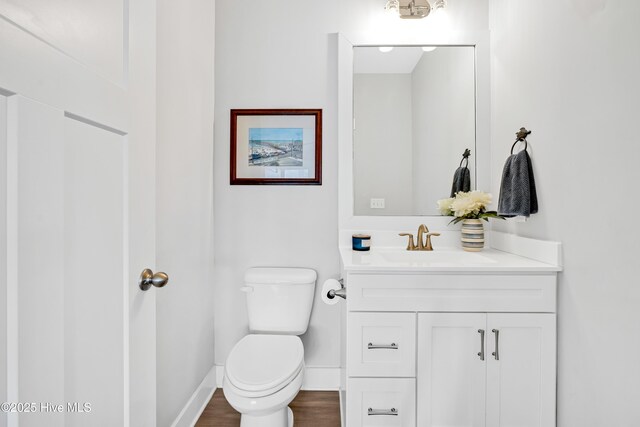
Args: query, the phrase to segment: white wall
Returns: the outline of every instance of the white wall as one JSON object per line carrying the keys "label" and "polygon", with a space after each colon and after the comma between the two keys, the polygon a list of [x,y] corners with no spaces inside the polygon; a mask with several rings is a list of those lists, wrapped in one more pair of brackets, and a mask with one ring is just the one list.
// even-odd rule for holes
{"label": "white wall", "polygon": [[[354,212],[358,215],[403,215],[413,211],[412,177],[413,173],[412,158],[412,75],[408,73],[401,74],[354,74],[354,117],[356,125],[354,132]],[[385,198],[385,209],[370,209],[370,198]]]}
{"label": "white wall", "polygon": [[435,201],[449,197],[454,173],[466,148],[470,149],[472,153],[469,162],[472,184],[474,189],[476,152],[475,141],[475,62],[474,49],[470,47],[456,47],[452,48],[439,48],[431,52],[425,52],[412,73],[413,97],[412,101],[413,121],[413,183],[414,215],[440,215]]}
{"label": "white wall", "polygon": [[213,194],[212,179],[213,157],[213,120],[214,4],[208,0],[191,0],[179,2],[162,0],[158,2],[157,57],[157,247],[157,268],[170,274],[170,282],[166,287],[149,291],[157,293],[157,418],[159,427],[170,425],[214,364],[214,283],[212,274],[213,260],[212,243]]}
{"label": "white wall", "polygon": [[[314,268],[319,274],[318,283],[340,274],[337,247],[336,95],[336,53],[330,34],[337,32],[338,1],[310,2],[287,0],[272,2],[248,0],[240,8],[235,0],[220,0],[216,2],[215,187],[215,264],[216,294],[215,305],[216,327],[216,364],[224,364],[231,348],[248,330],[248,326],[244,296],[239,290],[242,285],[244,271],[250,266],[295,266]],[[229,112],[230,108],[323,108],[323,177],[321,186],[229,186]],[[317,291],[309,332],[303,337],[307,366],[339,366],[339,306],[323,306]]]}
{"label": "white wall", "polygon": [[[6,97],[0,94],[0,273],[0,311],[0,384],[7,385],[7,276],[7,198],[7,106]],[[4,386],[0,388],[0,402],[6,402],[7,398],[7,387]],[[5,427],[7,424],[7,413],[0,413],[0,427]]]}
{"label": "white wall", "polygon": [[565,269],[559,280],[558,395],[558,427],[640,426],[640,292],[637,269],[640,246],[640,233],[633,223],[640,204],[636,195],[640,174],[637,162],[640,155],[640,138],[636,130],[640,113],[640,55],[638,45],[640,38],[640,2],[628,0],[571,0],[557,1],[491,0],[492,95],[492,134],[493,190],[497,197],[501,170],[517,129],[523,125],[534,131],[529,139],[541,210],[524,224],[496,224],[495,228],[531,237],[558,240],[563,243]]}
{"label": "white wall", "polygon": [[[445,14],[437,19],[412,22],[384,17],[383,2],[367,0],[330,0],[319,2],[292,0],[271,1],[247,0],[240,6],[234,0],[217,0],[216,7],[215,186],[215,270],[216,364],[223,364],[231,348],[247,331],[246,307],[239,289],[245,268],[260,265],[284,265],[313,267],[319,272],[319,282],[339,275],[337,185],[337,71],[334,33],[340,31],[346,34],[363,33],[392,35],[404,32],[422,37],[445,28],[458,32],[486,31],[488,27],[487,0],[452,0]],[[229,186],[229,108],[323,108],[323,185],[314,187],[276,186]],[[339,335],[341,305],[327,306],[321,303],[317,292],[309,331],[304,338],[307,366],[340,366]]]}

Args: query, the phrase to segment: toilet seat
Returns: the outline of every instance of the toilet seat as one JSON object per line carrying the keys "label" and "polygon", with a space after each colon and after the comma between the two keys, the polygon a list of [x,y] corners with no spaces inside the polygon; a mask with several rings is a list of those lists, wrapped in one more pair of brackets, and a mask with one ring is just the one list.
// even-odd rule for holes
{"label": "toilet seat", "polygon": [[304,349],[299,336],[281,335],[258,335],[254,334],[245,336],[234,347],[229,355],[225,368],[225,376],[238,392],[246,397],[261,397],[273,394],[287,386],[300,372],[304,365]]}

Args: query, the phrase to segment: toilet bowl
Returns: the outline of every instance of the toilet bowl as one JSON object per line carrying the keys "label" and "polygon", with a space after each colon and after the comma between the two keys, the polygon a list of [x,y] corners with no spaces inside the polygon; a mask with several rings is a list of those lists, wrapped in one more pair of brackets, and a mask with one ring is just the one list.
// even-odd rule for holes
{"label": "toilet bowl", "polygon": [[288,405],[296,396],[302,385],[304,369],[304,347],[298,335],[304,334],[308,327],[317,276],[315,270],[300,268],[250,268],[245,274],[245,285],[240,288],[246,294],[250,334],[241,339],[231,351],[226,361],[223,383],[224,394],[230,405],[241,414],[241,427],[293,427],[293,414]]}
{"label": "toilet bowl", "polygon": [[242,414],[240,427],[278,427],[293,426],[293,415],[288,405],[295,397],[301,388],[304,369],[304,350],[300,337],[283,335],[252,335],[246,336],[235,345],[228,358],[225,368],[223,388],[226,399],[233,408]]}

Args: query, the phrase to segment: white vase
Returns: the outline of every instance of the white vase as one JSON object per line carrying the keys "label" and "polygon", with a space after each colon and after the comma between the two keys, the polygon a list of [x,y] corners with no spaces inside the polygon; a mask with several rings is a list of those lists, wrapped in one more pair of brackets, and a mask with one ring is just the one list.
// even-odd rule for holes
{"label": "white vase", "polygon": [[466,251],[477,252],[482,250],[484,246],[484,225],[482,220],[478,219],[466,219],[462,221],[461,236],[462,248]]}

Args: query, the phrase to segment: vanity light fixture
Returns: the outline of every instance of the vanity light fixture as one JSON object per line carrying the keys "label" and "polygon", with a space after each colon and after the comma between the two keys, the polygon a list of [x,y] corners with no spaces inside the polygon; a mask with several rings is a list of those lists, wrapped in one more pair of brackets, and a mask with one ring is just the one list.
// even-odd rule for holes
{"label": "vanity light fixture", "polygon": [[380,52],[385,53],[391,52],[394,48],[395,47],[389,46],[381,46],[378,48]]}
{"label": "vanity light fixture", "polygon": [[444,9],[446,6],[446,0],[433,0],[433,5],[427,0],[409,0],[406,5],[401,4],[399,0],[387,0],[385,7],[385,11],[390,14],[397,16],[403,19],[419,19],[427,17],[433,10]]}

